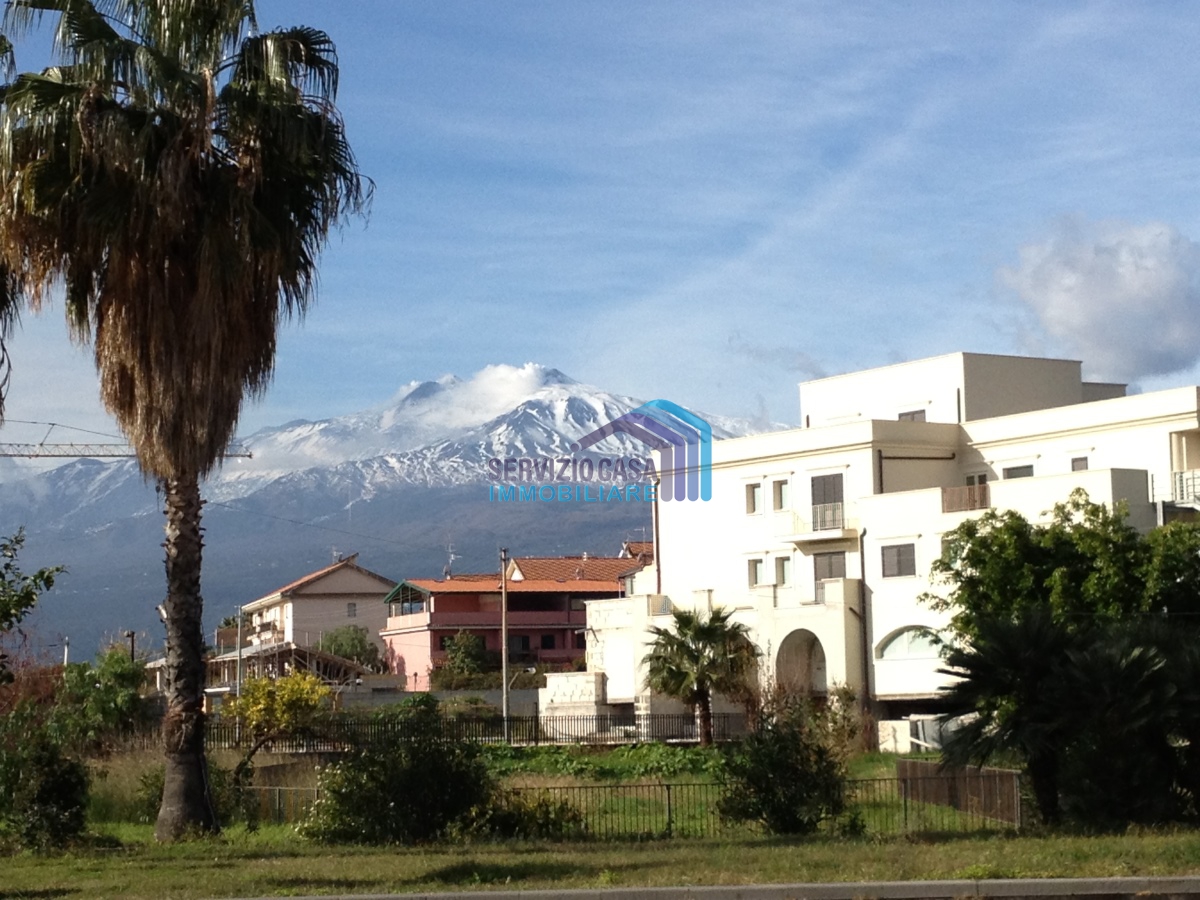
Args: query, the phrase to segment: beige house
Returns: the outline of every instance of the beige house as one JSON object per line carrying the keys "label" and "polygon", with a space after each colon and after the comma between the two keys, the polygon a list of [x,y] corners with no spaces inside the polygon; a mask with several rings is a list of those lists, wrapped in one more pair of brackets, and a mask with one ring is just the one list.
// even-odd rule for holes
{"label": "beige house", "polygon": [[800,384],[801,428],[713,443],[711,501],[657,501],[655,559],[627,588],[629,596],[587,602],[588,673],[551,678],[541,700],[542,711],[671,711],[673,705],[643,689],[648,626],[669,624],[672,609],[732,608],[763,652],[762,674],[821,694],[833,683],[848,684],[871,699],[878,718],[897,720],[936,711],[938,689],[948,681],[930,634],[945,626],[948,617],[918,600],[931,586],[928,575],[947,531],[988,509],[1012,509],[1037,522],[1079,487],[1095,502],[1127,504],[1131,523],[1141,530],[1200,509],[1200,388],[1191,387],[1126,397],[1123,385],[1084,382],[1079,361],[958,353]]}
{"label": "beige house", "polygon": [[315,647],[326,633],[346,625],[365,628],[369,637],[383,652],[385,646],[379,634],[387,622],[387,606],[383,601],[396,586],[396,582],[357,565],[357,553],[312,573],[242,607],[242,612],[249,617],[249,644],[255,647],[284,643],[302,647]]}

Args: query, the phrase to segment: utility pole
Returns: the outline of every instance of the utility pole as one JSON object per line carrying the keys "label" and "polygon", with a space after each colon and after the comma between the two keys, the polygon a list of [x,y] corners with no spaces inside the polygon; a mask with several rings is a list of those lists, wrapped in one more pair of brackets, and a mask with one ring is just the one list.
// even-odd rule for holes
{"label": "utility pole", "polygon": [[504,738],[507,744],[510,740],[509,703],[508,668],[509,657],[508,638],[507,593],[507,572],[508,552],[507,548],[501,548],[500,552],[501,572],[501,646],[502,682],[502,715],[504,723]]}
{"label": "utility pole", "polygon": [[136,639],[135,632],[131,630],[124,632],[124,636],[129,640],[130,648],[130,658],[131,662],[135,661],[135,643]]}
{"label": "utility pole", "polygon": [[239,604],[237,608],[237,658],[236,669],[235,696],[240,698],[241,694],[242,672],[243,620],[242,608]]}

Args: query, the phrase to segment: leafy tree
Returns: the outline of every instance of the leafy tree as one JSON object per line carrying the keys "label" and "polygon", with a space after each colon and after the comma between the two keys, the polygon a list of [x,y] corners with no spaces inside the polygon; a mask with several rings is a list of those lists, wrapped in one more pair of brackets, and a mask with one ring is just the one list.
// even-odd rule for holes
{"label": "leafy tree", "polygon": [[164,793],[155,835],[163,841],[215,826],[204,772],[200,480],[218,464],[237,426],[244,397],[263,392],[272,375],[279,318],[304,312],[314,296],[316,263],[329,229],[364,208],[365,191],[335,106],[339,66],[330,37],[309,26],[260,32],[251,0],[10,0],[5,18],[10,35],[20,36],[47,12],[57,13],[54,67],[17,76],[0,94],[0,329],[5,331],[23,306],[41,306],[53,286],[64,285],[67,317],[76,337],[93,345],[103,401],[132,445],[144,474],[160,482],[166,507],[166,693]]}
{"label": "leafy tree", "polygon": [[282,738],[316,731],[326,721],[332,698],[332,691],[320,678],[310,672],[295,671],[281,678],[254,678],[243,682],[241,696],[228,699],[223,706],[223,715],[238,720],[250,738],[250,744],[234,771],[235,784],[241,784],[255,754],[268,743]]}
{"label": "leafy tree", "polygon": [[[1016,618],[1032,610],[1044,609],[1069,628],[1090,627],[1099,622],[1122,620],[1147,608],[1143,577],[1150,555],[1144,538],[1125,521],[1125,511],[1090,502],[1085,491],[1075,490],[1067,502],[1055,505],[1049,525],[1033,524],[1015,511],[989,511],[980,517],[967,520],[947,535],[943,554],[932,566],[933,580],[950,589],[946,596],[930,593],[923,598],[936,609],[952,611],[951,630],[970,639],[983,619]],[[1192,587],[1200,588],[1200,576]]]}
{"label": "leafy tree", "polygon": [[945,671],[960,679],[945,690],[951,717],[961,717],[943,752],[948,764],[980,763],[1015,753],[1026,765],[1042,819],[1049,824],[1068,818],[1091,827],[1121,827],[1131,822],[1162,822],[1200,812],[1200,657],[1200,527],[1176,522],[1143,537],[1125,522],[1122,508],[1111,511],[1076,492],[1067,503],[1056,506],[1049,525],[1034,525],[1015,513],[991,513],[962,525],[951,534],[935,572],[950,589],[946,597],[930,597],[934,605],[954,612]]}
{"label": "leafy tree", "polygon": [[126,648],[116,645],[101,654],[95,665],[86,662],[70,664],[64,669],[62,682],[49,717],[50,727],[64,744],[86,751],[103,750],[110,740],[121,733],[129,733],[150,720],[149,705],[141,693],[145,676],[145,661],[131,658]]}
{"label": "leafy tree", "polygon": [[753,674],[760,651],[749,639],[747,626],[731,621],[731,612],[716,608],[708,616],[688,610],[676,610],[673,614],[673,629],[666,629],[655,626],[649,629],[655,640],[644,659],[647,670],[645,685],[649,690],[681,700],[698,713],[700,724],[700,745],[710,746],[713,738],[712,699],[713,693],[730,693],[738,691]]}
{"label": "leafy tree", "polygon": [[[0,637],[11,630],[35,604],[41,593],[51,589],[57,575],[64,571],[62,567],[43,568],[31,575],[25,575],[17,565],[17,557],[24,543],[24,531],[20,528],[14,536],[0,539]],[[0,651],[0,684],[11,682],[12,676],[7,667],[7,656]]]}
{"label": "leafy tree", "polygon": [[445,640],[445,661],[442,667],[454,675],[468,675],[484,672],[487,662],[485,643],[481,636],[460,630],[455,636]]}
{"label": "leafy tree", "polygon": [[370,639],[368,630],[362,626],[346,625],[325,633],[317,645],[317,649],[358,663],[367,668],[377,671],[380,666],[379,649]]}

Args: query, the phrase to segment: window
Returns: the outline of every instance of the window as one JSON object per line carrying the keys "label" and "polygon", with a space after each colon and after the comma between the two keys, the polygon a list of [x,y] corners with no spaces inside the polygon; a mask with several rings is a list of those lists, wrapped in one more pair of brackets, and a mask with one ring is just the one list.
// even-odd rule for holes
{"label": "window", "polygon": [[509,653],[525,653],[529,651],[530,647],[530,637],[527,635],[510,635],[508,639]]}
{"label": "window", "polygon": [[878,649],[877,657],[884,660],[895,659],[934,659],[939,657],[940,649],[933,632],[925,628],[915,627],[906,629],[895,635]]}
{"label": "window", "polygon": [[923,408],[919,410],[901,412],[898,416],[899,421],[926,422],[926,412]]}
{"label": "window", "polygon": [[821,530],[839,528],[843,527],[843,477],[841,473],[832,475],[814,476],[811,481],[812,489],[813,530]]}
{"label": "window", "polygon": [[1003,468],[1003,479],[1012,479],[1032,477],[1034,473],[1034,468],[1031,463],[1030,465],[1026,465]]}
{"label": "window", "polygon": [[748,484],[745,486],[746,514],[754,514],[760,511],[761,507],[761,494],[762,488],[761,484]]}
{"label": "window", "polygon": [[967,486],[981,486],[987,484],[988,480],[988,473],[977,473],[975,474],[968,474],[965,480]]}
{"label": "window", "polygon": [[790,557],[776,557],[774,562],[775,568],[775,585],[787,585],[791,583],[791,563],[792,561]]}
{"label": "window", "polygon": [[786,480],[777,480],[772,483],[772,494],[773,510],[779,511],[788,509],[790,504],[789,491],[789,482]]}
{"label": "window", "polygon": [[541,649],[546,650],[554,650],[556,643],[554,634],[542,634],[540,640]]}
{"label": "window", "polygon": [[763,582],[763,559],[752,559],[748,561],[748,583],[750,587],[757,586]]}
{"label": "window", "polygon": [[815,577],[817,581],[832,579],[844,578],[846,573],[845,558],[845,551],[840,552],[820,553],[813,553]]}
{"label": "window", "polygon": [[1071,459],[1071,471],[1076,472],[1083,471],[1087,471],[1089,467],[1088,462],[1088,457],[1084,456],[1085,457],[1076,457]]}
{"label": "window", "polygon": [[347,618],[355,618],[357,613],[357,604],[354,602],[348,602],[346,606],[346,612]]}
{"label": "window", "polygon": [[574,635],[574,643],[575,649],[586,650],[586,633],[583,631],[577,631]]}
{"label": "window", "polygon": [[845,551],[840,552],[822,553],[813,553],[814,566],[815,598],[819,603],[824,601],[824,588],[822,583],[827,580],[845,578],[846,571],[845,560]]}
{"label": "window", "polygon": [[911,543],[896,545],[882,546],[882,574],[884,578],[908,576],[915,576],[916,572],[915,559],[915,545]]}

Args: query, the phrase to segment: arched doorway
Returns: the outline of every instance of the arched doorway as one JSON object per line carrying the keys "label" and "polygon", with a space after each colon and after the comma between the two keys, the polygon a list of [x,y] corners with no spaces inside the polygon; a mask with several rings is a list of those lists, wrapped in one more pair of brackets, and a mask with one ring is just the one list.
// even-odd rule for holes
{"label": "arched doorway", "polygon": [[776,680],[780,686],[813,694],[824,695],[827,691],[826,659],[822,645],[815,634],[805,629],[798,629],[788,634],[781,644],[776,659]]}

